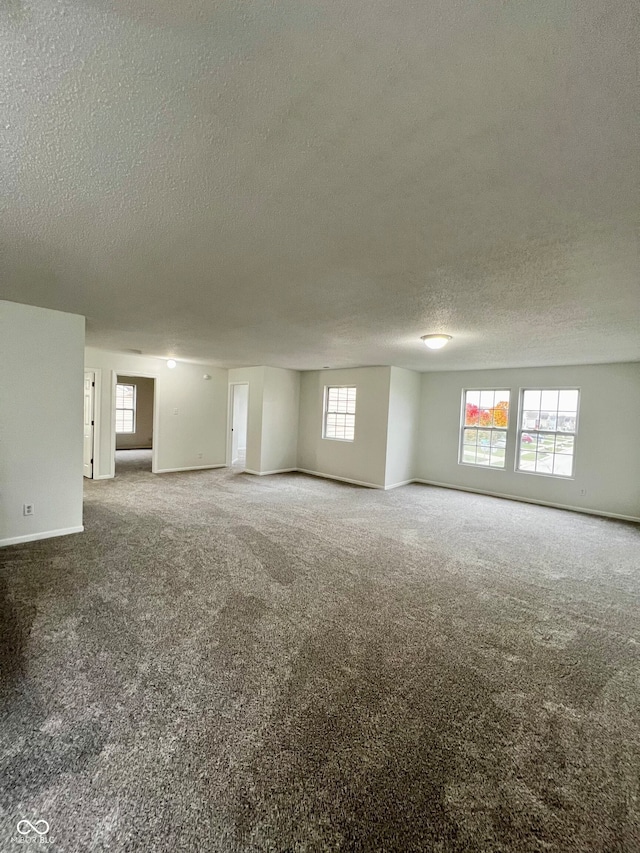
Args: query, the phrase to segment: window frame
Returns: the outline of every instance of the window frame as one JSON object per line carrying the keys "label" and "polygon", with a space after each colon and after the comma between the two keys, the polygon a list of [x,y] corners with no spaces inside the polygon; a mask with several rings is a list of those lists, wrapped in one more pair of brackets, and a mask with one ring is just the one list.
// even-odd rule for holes
{"label": "window frame", "polygon": [[[522,474],[546,477],[567,481],[576,480],[576,451],[579,428],[581,401],[581,387],[576,385],[569,386],[557,386],[553,387],[545,386],[519,386],[517,433],[516,431],[516,449],[514,463],[514,473]],[[577,391],[578,396],[574,430],[572,432],[553,430],[535,430],[523,428],[524,410],[524,395],[525,391],[559,391]],[[561,435],[567,435],[572,436],[574,440],[572,457],[572,467],[570,475],[527,470],[519,467],[520,461],[521,437],[523,433],[539,435],[539,434],[556,436]],[[556,414],[561,410],[556,409]]]}
{"label": "window frame", "polygon": [[[512,424],[511,415],[512,389],[507,387],[498,388],[476,387],[478,388],[463,387],[461,395],[461,407],[459,433],[458,456],[458,464],[467,466],[473,468],[478,468],[496,471],[507,471],[507,454],[508,434]],[[466,397],[468,392],[484,392],[482,391],[497,393],[501,392],[509,395],[508,421],[506,427],[495,427],[465,426],[466,414]],[[465,429],[471,429],[478,430],[482,429],[489,430],[495,430],[504,433],[505,439],[504,452],[505,450],[504,465],[500,466],[475,462],[468,462],[463,460],[464,448],[464,437]]]}
{"label": "window frame", "polygon": [[[352,384],[344,385],[325,385],[324,392],[323,403],[322,436],[322,440],[339,441],[349,443],[354,443],[356,432],[355,427],[356,423],[357,401],[357,386]],[[356,400],[353,413],[329,412],[328,408],[330,389],[343,389],[341,388],[354,389]],[[329,414],[353,414],[353,430],[354,434],[353,438],[344,438],[327,435],[327,419]]]}
{"label": "window frame", "polygon": [[[116,382],[115,405],[115,435],[135,435],[136,431],[137,397],[137,387],[135,383],[129,382]],[[131,387],[133,390],[133,401],[131,407],[118,406],[118,387]],[[118,430],[117,424],[119,411],[124,412],[132,412],[132,430]]]}

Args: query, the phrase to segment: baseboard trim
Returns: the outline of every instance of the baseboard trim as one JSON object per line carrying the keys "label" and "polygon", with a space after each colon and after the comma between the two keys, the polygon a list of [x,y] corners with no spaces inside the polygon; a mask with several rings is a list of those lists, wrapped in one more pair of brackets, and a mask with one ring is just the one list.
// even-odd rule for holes
{"label": "baseboard trim", "polygon": [[473,493],[549,507],[554,508],[626,521],[640,523],[640,517],[631,516],[594,509],[575,506],[529,498],[519,496],[472,488],[417,478],[412,482],[444,488]]}
{"label": "baseboard trim", "polygon": [[91,480],[91,479],[95,480],[114,479],[114,475],[110,474],[100,474],[102,475],[97,475],[92,478],[87,478],[85,479]]}
{"label": "baseboard trim", "polygon": [[263,476],[275,474],[287,473],[296,472],[300,470],[297,468],[291,468],[277,469],[265,471],[256,471],[252,469],[245,468],[243,473],[248,473],[257,476]]}
{"label": "baseboard trim", "polygon": [[75,527],[65,528],[42,532],[4,539],[0,540],[0,547],[8,546],[57,537],[84,532],[84,525]]}
{"label": "baseboard trim", "polygon": [[385,487],[382,485],[371,483],[364,481],[332,475],[307,469],[298,468],[297,471],[310,475],[326,479],[329,479],[374,489],[385,490]]}
{"label": "baseboard trim", "polygon": [[220,464],[208,465],[194,466],[174,468],[164,469],[157,469],[151,473],[157,474],[172,473],[194,471],[214,469],[225,467],[227,467],[225,463],[218,463]]}
{"label": "baseboard trim", "polygon": [[416,481],[413,479],[408,479],[408,480],[385,486],[384,489],[386,490],[390,490],[404,486]]}

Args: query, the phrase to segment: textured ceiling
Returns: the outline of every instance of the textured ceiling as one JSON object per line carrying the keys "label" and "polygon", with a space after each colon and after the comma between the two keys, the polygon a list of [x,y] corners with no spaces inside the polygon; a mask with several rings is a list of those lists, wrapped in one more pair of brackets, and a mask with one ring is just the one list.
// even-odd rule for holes
{"label": "textured ceiling", "polygon": [[[414,0],[321,0],[317,2],[250,0],[5,0],[0,4],[1,162],[0,297],[87,315],[88,344],[213,361],[224,365],[265,364],[304,368],[390,363],[420,370],[640,360],[639,212],[640,200],[639,6],[636,0]],[[427,352],[418,336],[439,330],[455,336],[447,350]]]}

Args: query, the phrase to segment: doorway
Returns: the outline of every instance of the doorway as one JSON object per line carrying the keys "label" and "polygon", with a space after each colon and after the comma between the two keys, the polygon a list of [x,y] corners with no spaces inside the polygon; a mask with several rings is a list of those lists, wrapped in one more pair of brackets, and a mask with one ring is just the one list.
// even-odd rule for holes
{"label": "doorway", "polygon": [[154,437],[155,379],[148,376],[117,374],[115,389],[115,475],[142,471],[151,472]]}
{"label": "doorway", "polygon": [[248,414],[249,385],[245,383],[231,384],[231,403],[230,407],[231,415],[230,448],[230,467],[237,471],[244,471],[246,466]]}
{"label": "doorway", "polygon": [[83,477],[93,479],[94,454],[95,406],[95,373],[92,371],[84,371],[84,411],[83,444]]}

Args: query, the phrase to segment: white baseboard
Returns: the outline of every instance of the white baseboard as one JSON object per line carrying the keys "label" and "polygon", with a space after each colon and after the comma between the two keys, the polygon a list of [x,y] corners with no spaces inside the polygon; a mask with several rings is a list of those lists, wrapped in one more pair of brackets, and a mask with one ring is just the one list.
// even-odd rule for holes
{"label": "white baseboard", "polygon": [[99,475],[96,475],[92,478],[85,478],[88,479],[98,480],[109,479],[113,479],[115,475],[111,474],[103,474]]}
{"label": "white baseboard", "polygon": [[634,522],[640,522],[640,517],[626,515],[599,510],[528,498],[519,496],[472,488],[423,479],[416,479],[412,482],[439,487],[479,494],[510,500],[555,508],[570,511]]}
{"label": "white baseboard", "polygon": [[389,490],[404,486],[412,483],[416,481],[413,479],[410,479],[390,485],[385,486],[384,488],[385,490]]}
{"label": "white baseboard", "polygon": [[265,471],[256,471],[251,469],[245,468],[243,473],[248,473],[257,476],[264,476],[268,475],[286,473],[296,472],[300,469],[295,468],[291,468],[277,469]]}
{"label": "white baseboard", "polygon": [[227,467],[225,463],[220,463],[212,465],[206,465],[163,469],[158,469],[152,472],[153,474],[173,473],[191,471],[206,470]]}
{"label": "white baseboard", "polygon": [[36,533],[15,537],[0,540],[0,547],[8,546],[18,544],[62,536],[84,532],[84,526],[78,526],[76,527],[65,528],[48,531],[44,531]]}
{"label": "white baseboard", "polygon": [[374,489],[384,490],[386,488],[382,485],[376,484],[358,480],[328,474],[307,469],[298,468],[297,471],[314,476],[326,479],[335,480]]}

